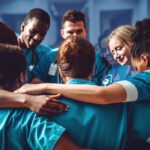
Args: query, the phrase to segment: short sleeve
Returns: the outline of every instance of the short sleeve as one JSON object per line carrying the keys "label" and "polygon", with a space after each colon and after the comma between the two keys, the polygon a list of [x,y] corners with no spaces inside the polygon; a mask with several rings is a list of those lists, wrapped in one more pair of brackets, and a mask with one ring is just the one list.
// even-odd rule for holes
{"label": "short sleeve", "polygon": [[126,101],[144,100],[150,100],[150,80],[149,75],[150,77],[150,72],[141,72],[141,73],[136,75],[129,79],[125,81],[115,82],[121,84],[125,89],[127,94],[127,98]]}
{"label": "short sleeve", "polygon": [[30,125],[29,127],[28,125],[28,133],[26,134],[27,138],[27,142],[29,146],[31,149],[38,150],[53,150],[53,149],[55,145],[58,141],[64,132],[65,130],[65,128],[56,123],[45,117],[40,116],[34,113],[33,116],[32,121]]}

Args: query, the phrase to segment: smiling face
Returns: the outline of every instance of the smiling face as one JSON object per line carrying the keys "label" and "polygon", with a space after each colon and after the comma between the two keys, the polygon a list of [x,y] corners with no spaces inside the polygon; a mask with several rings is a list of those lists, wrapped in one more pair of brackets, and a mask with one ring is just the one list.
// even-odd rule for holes
{"label": "smiling face", "polygon": [[74,22],[69,21],[65,21],[63,27],[63,29],[61,29],[61,35],[65,40],[68,36],[72,36],[72,35],[81,37],[82,38],[86,39],[87,33],[88,32],[86,27],[85,29],[84,23],[82,21],[78,21],[74,23]]}
{"label": "smiling face", "polygon": [[33,49],[40,44],[43,40],[48,30],[49,26],[49,24],[47,24],[35,18],[34,18],[30,20],[29,20],[27,24],[23,23],[21,26],[21,35],[20,33],[21,44],[22,46],[28,49]]}
{"label": "smiling face", "polygon": [[131,64],[131,57],[130,52],[131,44],[128,44],[128,46],[124,44],[123,43],[117,36],[113,36],[110,40],[109,43],[109,47],[112,54],[114,58],[119,64],[125,66],[123,65],[127,65]]}

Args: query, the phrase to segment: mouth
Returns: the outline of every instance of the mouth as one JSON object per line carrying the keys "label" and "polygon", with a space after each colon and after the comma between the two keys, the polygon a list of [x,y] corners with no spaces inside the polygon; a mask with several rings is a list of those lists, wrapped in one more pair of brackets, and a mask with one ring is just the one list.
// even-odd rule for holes
{"label": "mouth", "polygon": [[120,63],[124,62],[124,57],[121,57],[117,58],[117,61]]}

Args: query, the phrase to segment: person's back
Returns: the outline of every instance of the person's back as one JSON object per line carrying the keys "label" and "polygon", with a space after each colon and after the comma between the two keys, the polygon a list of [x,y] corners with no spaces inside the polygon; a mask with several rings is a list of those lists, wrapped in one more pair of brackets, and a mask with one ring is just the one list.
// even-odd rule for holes
{"label": "person's back", "polygon": [[[64,126],[67,130],[67,132],[78,145],[85,147],[99,149],[124,149],[124,146],[126,138],[127,120],[127,116],[126,105],[124,104],[101,105],[99,105],[91,104],[79,102],[67,99],[68,98],[61,98],[60,100],[65,103],[69,105],[69,111],[64,113],[57,116],[52,117],[54,121]],[[85,80],[77,79],[73,79],[69,81],[68,80],[67,84],[93,84],[95,83]]]}
{"label": "person's back", "polygon": [[[66,129],[56,123],[52,122],[49,118],[41,116],[27,109],[15,109],[1,108],[0,111],[0,138],[1,136],[0,145],[0,149],[3,150],[18,150],[25,149],[53,149],[57,142],[64,132],[65,130]],[[26,80],[26,61],[23,53],[21,49],[17,46],[10,45],[4,44],[0,44],[0,88],[1,90],[5,90],[12,91],[21,86]]]}
{"label": "person's back", "polygon": [[[64,98],[60,99],[71,107],[70,108],[69,111],[57,116],[52,117],[54,120],[65,127],[66,127],[68,134],[81,146],[98,149],[124,149],[125,139],[126,139],[127,119],[126,104],[117,104],[102,106],[104,105],[97,105],[79,102],[74,101]],[[57,58],[57,62],[60,72],[60,74],[66,84],[90,84],[94,85],[95,83],[91,81],[92,75],[95,59],[95,52],[93,46],[87,41],[83,39],[76,37],[68,37],[62,44],[59,49]]]}

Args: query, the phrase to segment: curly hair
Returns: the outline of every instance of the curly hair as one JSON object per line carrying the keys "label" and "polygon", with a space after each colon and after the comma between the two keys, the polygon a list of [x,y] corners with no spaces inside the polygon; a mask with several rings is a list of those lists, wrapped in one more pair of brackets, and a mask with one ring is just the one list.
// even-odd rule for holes
{"label": "curly hair", "polygon": [[135,26],[136,28],[136,29],[131,38],[133,42],[133,44],[131,50],[131,56],[134,58],[138,58],[142,55],[140,54],[146,53],[144,52],[150,53],[150,19],[145,19],[141,21],[137,21]]}
{"label": "curly hair", "polygon": [[38,8],[33,8],[35,9],[30,10],[26,16],[24,22],[26,25],[28,22],[28,21],[34,18],[36,18],[41,21],[45,23],[50,25],[50,17],[48,13],[42,9]]}

